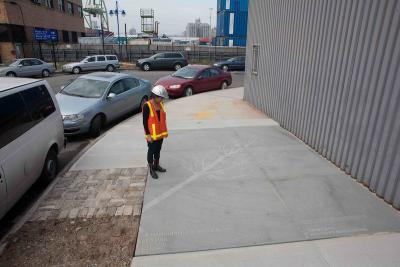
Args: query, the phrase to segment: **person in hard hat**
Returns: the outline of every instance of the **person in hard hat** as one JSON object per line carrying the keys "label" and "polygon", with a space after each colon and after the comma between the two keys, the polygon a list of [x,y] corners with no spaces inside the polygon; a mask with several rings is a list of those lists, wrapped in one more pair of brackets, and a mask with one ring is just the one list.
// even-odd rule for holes
{"label": "person in hard hat", "polygon": [[145,103],[142,108],[143,120],[143,124],[145,133],[145,137],[148,145],[147,159],[149,167],[151,177],[158,180],[158,174],[155,172],[166,172],[166,169],[162,168],[159,163],[160,157],[160,153],[163,143],[163,139],[168,137],[168,133],[166,121],[166,113],[163,104],[163,100],[168,98],[168,94],[165,88],[160,85],[156,85],[151,91],[152,94],[150,100]]}

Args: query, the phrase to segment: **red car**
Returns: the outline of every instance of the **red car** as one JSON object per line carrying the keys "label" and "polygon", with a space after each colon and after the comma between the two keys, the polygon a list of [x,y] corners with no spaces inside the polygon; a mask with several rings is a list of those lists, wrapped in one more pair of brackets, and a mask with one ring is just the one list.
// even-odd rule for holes
{"label": "red car", "polygon": [[162,85],[167,89],[169,96],[189,96],[195,93],[198,93],[216,89],[224,89],[228,87],[232,82],[232,78],[230,73],[224,71],[217,68],[204,65],[189,65],[177,71],[173,74],[162,78],[157,81],[155,85]]}

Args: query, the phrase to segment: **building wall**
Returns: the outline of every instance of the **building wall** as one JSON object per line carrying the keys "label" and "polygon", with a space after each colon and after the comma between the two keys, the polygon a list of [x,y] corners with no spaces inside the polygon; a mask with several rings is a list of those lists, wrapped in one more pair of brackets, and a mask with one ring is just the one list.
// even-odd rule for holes
{"label": "building wall", "polygon": [[245,80],[245,99],[274,119],[308,145],[397,208],[400,208],[400,1],[396,0],[251,0],[249,8],[249,17],[246,71]]}

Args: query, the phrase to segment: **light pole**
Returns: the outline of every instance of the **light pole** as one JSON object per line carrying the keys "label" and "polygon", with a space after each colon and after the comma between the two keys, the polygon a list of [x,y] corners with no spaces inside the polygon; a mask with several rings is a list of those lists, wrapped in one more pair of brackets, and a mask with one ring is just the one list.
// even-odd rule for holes
{"label": "light pole", "polygon": [[120,14],[124,17],[126,14],[125,10],[119,10],[118,5],[118,1],[116,1],[116,9],[114,10],[110,10],[109,15],[112,16],[115,14],[117,19],[117,24],[118,38],[119,56],[121,57],[122,52],[121,49],[120,37],[119,22],[119,14]]}

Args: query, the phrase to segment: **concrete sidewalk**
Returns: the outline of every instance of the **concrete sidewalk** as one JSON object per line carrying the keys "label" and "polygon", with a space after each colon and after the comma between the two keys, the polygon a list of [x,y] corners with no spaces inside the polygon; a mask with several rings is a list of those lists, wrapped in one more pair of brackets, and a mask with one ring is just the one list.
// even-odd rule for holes
{"label": "concrete sidewalk", "polygon": [[[232,264],[218,265],[207,260],[219,261],[221,253],[233,256],[244,264],[235,266],[264,266],[265,261],[246,263],[247,255],[261,256],[275,244],[295,242],[295,249],[303,246],[307,253],[311,240],[342,237],[346,236],[350,238],[349,244],[363,243],[359,235],[370,235],[383,232],[400,232],[400,213],[392,208],[285,130],[273,121],[241,100],[243,96],[243,87],[197,95],[172,101],[166,105],[170,137],[163,144],[161,164],[169,170],[157,180],[148,180],[146,188],[135,259],[132,265],[144,266],[227,266]],[[144,141],[141,116],[137,116],[111,130],[77,162],[72,169],[81,170],[119,168],[133,168],[146,166],[146,145]],[[368,239],[368,244],[377,251],[400,246],[399,237],[387,236],[374,244],[376,238]],[[358,258],[359,266],[366,261],[356,253],[347,257],[339,250],[341,241],[337,241],[337,253],[345,259],[340,265],[353,265]],[[374,254],[376,262],[390,262],[385,266],[398,266],[400,255],[390,254],[388,260],[384,254]],[[274,259],[275,265],[283,265],[291,257],[290,250],[283,247]],[[321,259],[320,253],[308,253],[309,262],[304,264],[317,266]],[[170,264],[159,265],[155,263],[164,260]],[[252,246],[262,246],[257,248],[237,249]],[[211,250],[195,254],[191,252]]]}

